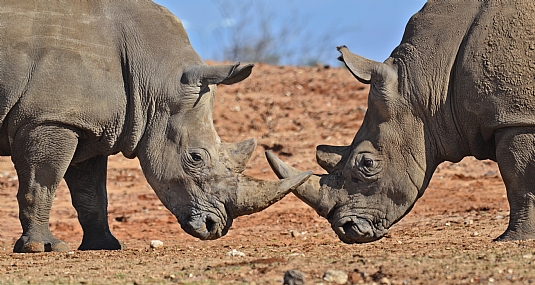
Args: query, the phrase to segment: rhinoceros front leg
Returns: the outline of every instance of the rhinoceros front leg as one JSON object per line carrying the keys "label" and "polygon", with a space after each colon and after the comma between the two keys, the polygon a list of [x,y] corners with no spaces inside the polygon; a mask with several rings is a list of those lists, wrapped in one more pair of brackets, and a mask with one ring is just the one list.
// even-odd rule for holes
{"label": "rhinoceros front leg", "polygon": [[497,241],[535,239],[535,128],[527,127],[511,127],[502,129],[496,132],[496,156],[499,168],[507,190],[507,195],[510,206],[510,218],[507,230],[500,236],[496,239]]}
{"label": "rhinoceros front leg", "polygon": [[19,206],[19,217],[23,231],[22,235],[14,245],[14,252],[68,251],[68,244],[54,237],[49,228],[49,216],[56,189],[71,161],[77,145],[77,136],[73,131],[57,125],[49,125],[31,126],[27,125],[20,128],[14,138],[12,145],[12,160],[15,166],[19,180],[19,187],[17,195]]}
{"label": "rhinoceros front leg", "polygon": [[108,156],[97,156],[75,165],[71,165],[68,169],[64,177],[70,190],[73,204],[78,214],[78,219],[82,227],[84,234],[79,250],[112,250],[121,249],[122,247],[118,240],[113,236],[109,228],[107,208],[107,192],[106,188],[107,166]]}

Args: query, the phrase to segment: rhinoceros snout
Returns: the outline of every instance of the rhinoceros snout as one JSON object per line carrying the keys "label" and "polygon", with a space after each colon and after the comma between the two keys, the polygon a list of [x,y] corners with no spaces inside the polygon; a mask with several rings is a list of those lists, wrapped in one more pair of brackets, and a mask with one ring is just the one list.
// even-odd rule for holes
{"label": "rhinoceros snout", "polygon": [[187,222],[181,225],[184,230],[189,234],[202,240],[211,240],[219,238],[223,236],[227,233],[228,229],[227,223],[217,216],[217,215],[210,213],[205,214],[197,215],[193,217]]}
{"label": "rhinoceros snout", "polygon": [[364,219],[353,216],[349,217],[345,217],[341,218],[332,224],[332,228],[336,233],[341,241],[349,244],[358,243],[363,243],[372,242],[379,239],[384,236],[385,232],[378,233],[374,228],[370,222]]}

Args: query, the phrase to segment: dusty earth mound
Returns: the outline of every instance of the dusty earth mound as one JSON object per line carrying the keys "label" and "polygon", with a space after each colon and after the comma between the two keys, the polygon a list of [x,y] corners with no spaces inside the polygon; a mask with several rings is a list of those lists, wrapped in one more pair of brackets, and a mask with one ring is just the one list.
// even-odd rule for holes
{"label": "dusty earth mound", "polygon": [[[31,254],[12,254],[12,247],[21,233],[16,200],[17,178],[9,158],[0,158],[0,213],[3,217],[0,235],[0,283],[107,284],[228,284],[281,284],[286,270],[297,269],[304,273],[307,284],[329,283],[322,278],[327,270],[339,270],[348,284],[396,284],[531,283],[535,281],[535,241],[495,243],[491,241],[506,229],[509,213],[503,184],[495,163],[467,158],[459,163],[445,163],[439,166],[426,193],[418,202],[410,214],[392,228],[386,238],[374,243],[361,245],[347,245],[340,242],[326,221],[291,194],[263,212],[238,218],[227,236],[215,241],[200,241],[184,233],[174,218],[161,204],[146,182],[137,162],[118,155],[110,158],[108,180],[110,224],[114,233],[129,249],[121,251],[107,251]],[[347,145],[351,142],[366,112],[368,87],[359,83],[344,68],[270,66],[258,64],[250,78],[239,84],[219,87],[214,117],[217,130],[223,140],[234,142],[253,137],[258,140],[259,145],[245,173],[259,178],[276,179],[262,153],[269,148],[292,165],[301,169],[324,173],[315,162],[315,146],[319,144]],[[52,209],[51,228],[56,236],[68,242],[73,250],[80,244],[82,234],[64,182],[60,187]],[[163,240],[164,247],[153,249],[149,246],[151,240]]]}

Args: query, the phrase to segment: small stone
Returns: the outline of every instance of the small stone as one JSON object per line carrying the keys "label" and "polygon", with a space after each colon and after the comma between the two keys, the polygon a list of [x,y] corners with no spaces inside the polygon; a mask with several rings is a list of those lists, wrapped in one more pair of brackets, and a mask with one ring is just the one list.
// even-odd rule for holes
{"label": "small stone", "polygon": [[288,270],[284,275],[283,281],[283,285],[304,285],[305,283],[305,274],[299,270],[293,269],[292,270]]}
{"label": "small stone", "polygon": [[291,232],[291,236],[295,238],[301,235],[298,231],[296,231],[292,230]]}
{"label": "small stone", "polygon": [[379,284],[384,285],[391,285],[391,281],[386,277],[382,277],[381,279],[380,277]]}
{"label": "small stone", "polygon": [[177,277],[173,274],[171,274],[164,277],[166,279],[171,279],[172,280],[176,278]]}
{"label": "small stone", "polygon": [[526,259],[530,259],[534,256],[530,253],[523,255],[523,258]]}
{"label": "small stone", "polygon": [[478,232],[474,232],[470,235],[473,237],[479,236],[479,233]]}
{"label": "small stone", "polygon": [[227,252],[227,254],[225,255],[230,256],[237,256],[244,257],[245,255],[245,253],[238,251],[235,249],[231,250],[233,251]]}
{"label": "small stone", "polygon": [[348,280],[352,283],[357,283],[362,280],[363,280],[362,276],[359,272],[355,271],[353,271],[348,274]]}
{"label": "small stone", "polygon": [[346,272],[337,270],[328,270],[324,273],[323,280],[331,283],[340,284],[346,284],[348,280],[348,276]]}
{"label": "small stone", "polygon": [[159,240],[151,240],[150,245],[150,247],[154,249],[161,248],[163,247],[163,242]]}

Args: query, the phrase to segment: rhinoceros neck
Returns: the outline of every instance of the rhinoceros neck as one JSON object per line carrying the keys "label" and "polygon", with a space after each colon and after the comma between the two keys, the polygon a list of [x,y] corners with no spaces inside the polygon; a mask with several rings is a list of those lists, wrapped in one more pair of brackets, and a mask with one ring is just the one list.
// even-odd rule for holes
{"label": "rhinoceros neck", "polygon": [[414,112],[424,124],[426,145],[426,156],[432,158],[430,162],[437,165],[443,161],[457,161],[470,154],[466,141],[459,127],[453,106],[456,99],[452,89],[459,52],[479,12],[481,3],[477,1],[462,1],[449,4],[429,2],[418,13],[413,16],[407,25],[401,44],[394,50],[389,60],[398,66],[400,79],[399,89],[400,93],[413,107]]}
{"label": "rhinoceros neck", "polygon": [[[147,129],[154,123],[155,113],[167,110],[165,106],[169,96],[178,96],[180,77],[185,66],[196,64],[204,64],[198,55],[191,46],[187,35],[180,21],[166,9],[151,2],[128,2],[127,5],[116,4],[123,7],[113,7],[120,9],[120,16],[116,19],[117,47],[121,59],[123,83],[127,100],[126,107],[126,115],[120,143],[121,152],[126,156],[132,158],[137,156],[137,149],[140,142],[147,133]],[[161,118],[166,116],[155,116]]]}

